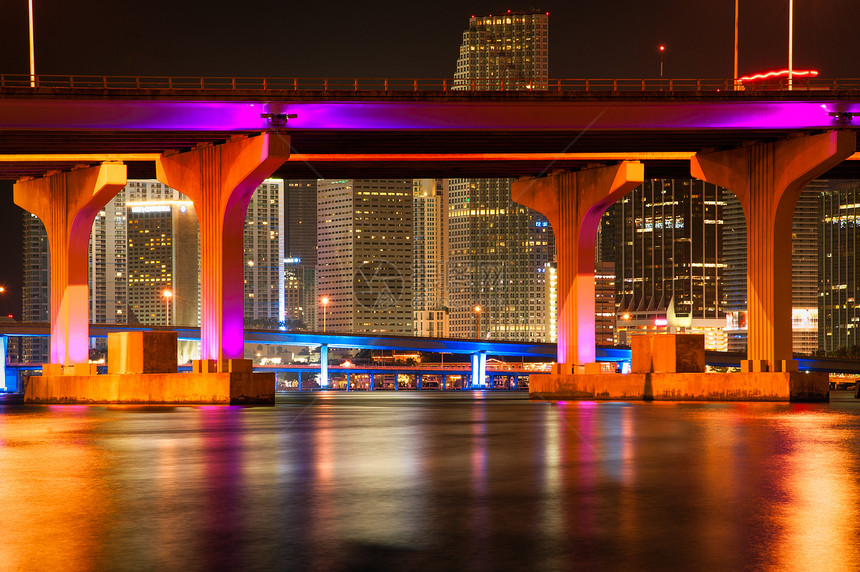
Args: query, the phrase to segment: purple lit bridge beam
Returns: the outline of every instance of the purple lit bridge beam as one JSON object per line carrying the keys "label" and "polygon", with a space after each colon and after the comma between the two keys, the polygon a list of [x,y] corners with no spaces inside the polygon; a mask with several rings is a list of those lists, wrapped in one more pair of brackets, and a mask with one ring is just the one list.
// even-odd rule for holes
{"label": "purple lit bridge beam", "polygon": [[518,180],[512,184],[512,200],[547,216],[555,234],[558,266],[558,363],[559,373],[574,373],[575,366],[595,363],[595,308],[594,257],[596,234],[601,217],[607,209],[644,180],[644,166],[641,162],[625,161],[613,166],[589,168],[576,172],[560,172],[544,178]]}
{"label": "purple lit bridge beam", "polygon": [[804,136],[717,152],[696,154],[691,161],[692,176],[729,189],[736,194],[744,210],[747,228],[747,268],[748,360],[742,361],[742,371],[797,371],[797,363],[793,361],[791,317],[792,295],[792,222],[797,200],[804,186],[852,155],[856,149],[856,136],[853,131],[840,130],[809,136]]}
{"label": "purple lit bridge beam", "polygon": [[51,321],[50,364],[46,369],[56,374],[62,373],[63,366],[70,368],[88,364],[88,245],[91,228],[96,215],[126,184],[126,165],[118,163],[103,163],[96,166],[19,181],[14,186],[14,203],[41,219],[48,235],[50,264],[50,317]]}
{"label": "purple lit bridge beam", "polygon": [[193,202],[198,215],[201,241],[201,360],[217,360],[217,372],[233,371],[234,367],[248,367],[233,362],[244,359],[243,305],[244,297],[243,244],[244,222],[248,204],[255,189],[289,158],[289,137],[265,133],[257,136],[233,139],[223,144],[201,146],[188,152],[161,156],[156,163],[158,180],[188,196]]}

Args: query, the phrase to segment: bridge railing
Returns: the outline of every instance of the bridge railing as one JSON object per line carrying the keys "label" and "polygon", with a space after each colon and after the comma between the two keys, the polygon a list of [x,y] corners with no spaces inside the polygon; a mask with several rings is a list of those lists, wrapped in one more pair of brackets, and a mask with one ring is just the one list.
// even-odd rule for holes
{"label": "bridge railing", "polygon": [[[321,91],[441,92],[528,91],[573,92],[651,92],[662,91],[675,92],[780,91],[789,89],[787,78],[782,78],[763,83],[741,82],[731,79],[649,78],[564,78],[544,80],[431,78],[288,78],[242,77],[145,76],[46,75],[0,74],[0,88],[46,88],[69,89],[202,91],[276,91],[280,92]],[[860,78],[794,78],[792,88],[796,91],[821,90],[860,90]]]}

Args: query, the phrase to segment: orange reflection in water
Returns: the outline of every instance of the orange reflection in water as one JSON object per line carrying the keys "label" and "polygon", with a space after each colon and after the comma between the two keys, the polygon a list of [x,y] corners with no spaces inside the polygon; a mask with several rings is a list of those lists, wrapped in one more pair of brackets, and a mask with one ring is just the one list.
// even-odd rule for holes
{"label": "orange reflection in water", "polygon": [[856,569],[860,560],[860,546],[857,541],[860,536],[860,490],[857,479],[856,454],[856,430],[839,426],[845,421],[841,416],[813,411],[805,411],[782,418],[782,425],[792,441],[792,449],[786,460],[784,489],[788,492],[788,498],[778,513],[777,519],[783,529],[773,553],[774,569],[813,570],[845,570]]}
{"label": "orange reflection in water", "polygon": [[75,570],[92,569],[100,554],[99,540],[104,528],[105,516],[111,511],[112,495],[104,480],[105,460],[100,450],[91,440],[89,428],[96,422],[79,408],[60,408],[52,407],[42,416],[3,415],[0,425],[0,475],[3,481],[0,487],[0,520],[3,530],[3,546],[0,550],[0,570]]}

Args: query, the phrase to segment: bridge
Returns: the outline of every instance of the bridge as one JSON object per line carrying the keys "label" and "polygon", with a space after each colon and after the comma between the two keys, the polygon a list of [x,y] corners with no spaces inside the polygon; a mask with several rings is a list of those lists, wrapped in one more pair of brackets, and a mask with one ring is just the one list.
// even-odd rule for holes
{"label": "bridge", "polygon": [[742,366],[747,371],[784,371],[798,368],[790,349],[791,284],[776,278],[777,269],[790,267],[790,225],[796,199],[805,184],[816,177],[860,177],[853,116],[860,114],[860,80],[822,80],[792,91],[745,89],[724,80],[676,80],[602,83],[554,80],[536,90],[480,92],[453,83],[412,80],[412,89],[396,89],[388,82],[366,89],[366,83],[325,80],[319,89],[305,89],[305,80],[251,80],[209,81],[205,78],[168,78],[167,82],[137,78],[40,77],[32,88],[12,76],[0,76],[0,178],[15,179],[15,202],[44,220],[51,242],[52,327],[51,358],[55,373],[86,360],[86,242],[94,214],[125,185],[126,177],[155,177],[192,198],[201,227],[201,353],[227,371],[231,360],[242,359],[241,235],[244,209],[254,189],[265,177],[520,177],[512,191],[514,200],[547,215],[557,236],[560,294],[558,374],[567,374],[594,361],[593,228],[606,208],[647,177],[692,175],[730,189],[738,195],[748,220],[749,352]]}

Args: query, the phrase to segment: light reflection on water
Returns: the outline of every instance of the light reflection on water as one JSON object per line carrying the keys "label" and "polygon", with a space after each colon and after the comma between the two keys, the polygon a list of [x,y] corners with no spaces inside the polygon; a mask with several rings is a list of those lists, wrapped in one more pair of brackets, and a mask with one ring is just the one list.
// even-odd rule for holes
{"label": "light reflection on water", "polygon": [[303,394],[280,398],[276,407],[49,407],[0,404],[0,521],[3,531],[0,570],[183,569],[235,568],[316,570],[409,569],[535,570],[660,568],[854,570],[860,560],[860,446],[860,402],[838,392],[830,405],[665,403],[529,402],[522,393],[404,392],[395,393]]}

